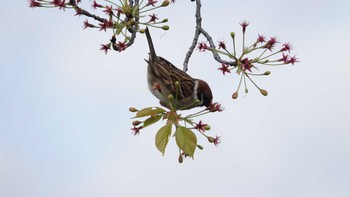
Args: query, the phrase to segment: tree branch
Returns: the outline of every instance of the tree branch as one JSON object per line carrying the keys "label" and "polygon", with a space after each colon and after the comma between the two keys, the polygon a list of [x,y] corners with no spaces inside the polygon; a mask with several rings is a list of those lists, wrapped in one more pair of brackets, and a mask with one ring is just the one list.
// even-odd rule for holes
{"label": "tree branch", "polygon": [[[202,34],[206,38],[210,45],[210,48],[215,48],[215,45],[209,33],[205,31],[202,27],[201,6],[201,0],[196,0],[196,11],[195,15],[196,19],[196,25],[195,34],[191,45],[187,53],[186,54],[185,59],[183,65],[183,70],[186,72],[188,69],[188,63],[191,56],[198,42],[199,35]],[[216,61],[220,63],[224,63],[229,65],[236,66],[236,62],[234,61],[228,61],[222,60],[220,56],[216,51],[212,51],[213,56]]]}
{"label": "tree branch", "polygon": [[107,19],[100,17],[96,15],[92,14],[84,9],[83,9],[77,5],[76,0],[69,0],[69,4],[75,9],[75,11],[81,15],[83,15],[94,19],[102,23],[107,20]]}
{"label": "tree branch", "polygon": [[[134,42],[136,38],[137,31],[133,31],[131,35],[131,37],[127,44],[128,47],[132,45]],[[139,22],[139,16],[137,16],[139,15],[135,16],[135,20],[136,24]],[[133,6],[134,2],[133,0],[130,0],[129,2],[130,6]],[[139,0],[135,0],[135,5],[135,6],[139,6]],[[136,30],[138,26],[138,25],[134,25],[133,29],[134,28]]]}

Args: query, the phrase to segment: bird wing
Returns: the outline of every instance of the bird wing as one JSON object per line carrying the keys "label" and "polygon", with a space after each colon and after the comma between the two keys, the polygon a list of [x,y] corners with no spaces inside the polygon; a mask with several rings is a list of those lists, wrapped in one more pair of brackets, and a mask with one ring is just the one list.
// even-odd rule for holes
{"label": "bird wing", "polygon": [[172,92],[176,92],[176,89],[175,84],[177,80],[180,84],[180,92],[178,93],[178,97],[179,99],[191,97],[192,96],[195,83],[193,78],[183,71],[179,69],[170,62],[163,58],[158,56],[157,60],[155,61],[154,62],[154,68],[155,73],[158,77],[159,80],[163,80],[163,84]]}

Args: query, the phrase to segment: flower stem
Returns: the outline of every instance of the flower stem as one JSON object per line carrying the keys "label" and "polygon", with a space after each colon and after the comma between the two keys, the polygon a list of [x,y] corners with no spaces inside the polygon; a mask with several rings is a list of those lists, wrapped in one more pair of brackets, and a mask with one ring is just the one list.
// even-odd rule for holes
{"label": "flower stem", "polygon": [[186,117],[186,118],[189,117],[187,118],[192,118],[204,115],[208,113],[210,113],[210,111],[206,111],[201,113],[192,114]]}
{"label": "flower stem", "polygon": [[[273,53],[262,58],[259,60],[262,60],[277,54],[281,52],[282,51],[278,51],[274,53]],[[259,56],[259,58],[260,58],[260,57]]]}
{"label": "flower stem", "polygon": [[[243,74],[242,74],[238,87],[236,91],[237,93],[239,91],[243,77]],[[244,73],[246,72],[241,71]]]}
{"label": "flower stem", "polygon": [[257,84],[250,78],[248,74],[244,73],[253,84],[260,90],[259,86],[257,86]]}
{"label": "flower stem", "polygon": [[[103,0],[110,3],[118,7],[120,6],[115,3],[109,0]],[[122,3],[121,1],[120,3]]]}
{"label": "flower stem", "polygon": [[244,54],[245,44],[245,31],[243,34],[243,38],[242,51],[242,56]]}
{"label": "flower stem", "polygon": [[191,118],[196,116],[197,115],[206,111],[206,109],[205,109],[203,110],[202,110],[193,114],[191,114],[185,117],[186,118]]}
{"label": "flower stem", "polygon": [[212,52],[213,51],[214,51],[223,55],[229,56],[230,58],[231,54],[226,50],[226,52],[221,51],[214,48],[210,48]]}
{"label": "flower stem", "polygon": [[254,76],[265,76],[265,74],[264,73],[260,74],[250,73],[246,73],[246,74]]}
{"label": "flower stem", "polygon": [[247,92],[247,87],[246,78],[244,74],[244,80],[245,92]]}
{"label": "flower stem", "polygon": [[233,46],[234,54],[233,54],[235,58],[236,56],[236,49],[235,42],[235,38],[231,39],[233,40]]}
{"label": "flower stem", "polygon": [[264,63],[264,65],[271,66],[275,66],[288,65],[288,64],[281,63],[277,64],[274,64]]}
{"label": "flower stem", "polygon": [[157,9],[161,7],[163,6],[159,6],[151,8],[149,8],[151,9],[140,11],[146,7],[147,6],[145,6],[141,8],[139,13],[143,13]]}
{"label": "flower stem", "polygon": [[258,59],[259,61],[262,56],[267,50],[266,48],[257,59]]}

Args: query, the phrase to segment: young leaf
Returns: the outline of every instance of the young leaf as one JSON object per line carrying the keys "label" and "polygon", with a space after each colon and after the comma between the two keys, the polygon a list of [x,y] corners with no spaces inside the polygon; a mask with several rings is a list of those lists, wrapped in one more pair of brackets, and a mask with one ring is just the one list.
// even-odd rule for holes
{"label": "young leaf", "polygon": [[155,144],[158,150],[164,155],[166,146],[167,146],[168,141],[171,134],[171,130],[172,126],[171,124],[168,124],[159,129],[159,130],[156,135],[155,140]]}
{"label": "young leaf", "polygon": [[165,110],[161,108],[157,107],[147,107],[149,108],[145,108],[137,112],[135,118],[138,118],[152,115],[153,114],[157,114],[165,112]]}
{"label": "young leaf", "polygon": [[144,128],[155,123],[161,119],[162,115],[158,115],[154,117],[152,116],[145,120],[143,124],[143,128]]}
{"label": "young leaf", "polygon": [[122,32],[124,27],[126,26],[125,23],[115,23],[114,25],[116,30],[116,34],[118,35]]}
{"label": "young leaf", "polygon": [[182,126],[178,126],[175,133],[176,142],[179,148],[187,155],[188,155],[193,158],[194,154],[197,144],[197,140],[196,136],[191,130],[187,128]]}

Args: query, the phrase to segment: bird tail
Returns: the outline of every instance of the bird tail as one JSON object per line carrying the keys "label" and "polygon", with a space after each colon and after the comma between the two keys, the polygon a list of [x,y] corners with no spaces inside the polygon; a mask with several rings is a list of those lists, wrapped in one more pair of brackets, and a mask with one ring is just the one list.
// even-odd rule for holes
{"label": "bird tail", "polygon": [[150,56],[152,57],[155,57],[156,55],[152,40],[148,27],[146,27],[145,32],[147,39],[149,47],[150,52]]}

